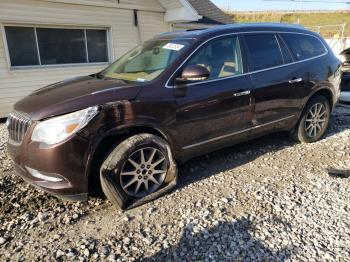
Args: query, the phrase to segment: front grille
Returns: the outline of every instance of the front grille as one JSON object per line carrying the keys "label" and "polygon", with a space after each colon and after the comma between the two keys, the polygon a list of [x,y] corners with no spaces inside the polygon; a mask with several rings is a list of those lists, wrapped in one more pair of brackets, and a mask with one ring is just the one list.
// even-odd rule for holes
{"label": "front grille", "polygon": [[15,112],[10,113],[7,120],[7,126],[9,134],[10,141],[18,143],[22,142],[27,131],[31,124],[31,120],[29,116],[26,114],[15,111]]}

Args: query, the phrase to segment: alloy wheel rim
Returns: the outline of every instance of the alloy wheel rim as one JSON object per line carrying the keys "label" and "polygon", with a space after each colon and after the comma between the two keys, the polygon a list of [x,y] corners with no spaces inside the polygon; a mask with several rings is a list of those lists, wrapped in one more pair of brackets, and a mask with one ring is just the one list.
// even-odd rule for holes
{"label": "alloy wheel rim", "polygon": [[165,179],[168,167],[168,161],[164,154],[159,150],[155,148],[151,147],[146,147],[138,150],[132,153],[125,162],[121,170],[120,175],[120,184],[125,193],[133,197],[140,198],[145,196],[156,191],[160,188],[163,183]]}
{"label": "alloy wheel rim", "polygon": [[319,135],[324,129],[328,115],[327,117],[327,111],[325,105],[321,103],[317,103],[311,107],[307,115],[305,122],[305,131],[308,137],[313,138]]}

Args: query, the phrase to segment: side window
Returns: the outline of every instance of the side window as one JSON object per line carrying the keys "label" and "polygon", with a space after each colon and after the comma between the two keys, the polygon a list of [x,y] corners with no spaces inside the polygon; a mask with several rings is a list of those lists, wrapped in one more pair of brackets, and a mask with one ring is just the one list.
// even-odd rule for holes
{"label": "side window", "polygon": [[285,33],[280,35],[282,36],[282,37],[292,52],[294,57],[298,61],[318,56],[323,54],[327,51],[321,41],[315,37],[308,35],[296,34],[288,33],[290,34]]}
{"label": "side window", "polygon": [[283,60],[281,52],[276,38],[274,34],[245,34],[245,39],[250,59],[251,71],[261,70],[272,67],[281,65],[283,64]]}
{"label": "side window", "polygon": [[223,38],[216,40],[214,40],[200,49],[187,63],[187,65],[199,65],[207,68],[210,73],[209,80],[216,79],[243,74],[243,70],[241,53],[238,36],[232,36],[234,37]]}
{"label": "side window", "polygon": [[281,50],[283,57],[284,62],[285,64],[292,63],[294,61],[290,51],[286,44],[284,43],[283,39],[279,36],[278,35],[278,40]]}

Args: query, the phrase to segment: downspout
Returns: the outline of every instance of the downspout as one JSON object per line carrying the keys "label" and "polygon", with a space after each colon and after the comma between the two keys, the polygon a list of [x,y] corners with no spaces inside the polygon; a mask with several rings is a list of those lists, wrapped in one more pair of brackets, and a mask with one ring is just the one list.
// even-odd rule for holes
{"label": "downspout", "polygon": [[134,14],[134,26],[138,27],[137,28],[137,31],[139,43],[140,44],[142,43],[142,39],[141,30],[139,25],[138,14],[138,10],[135,9],[133,10]]}

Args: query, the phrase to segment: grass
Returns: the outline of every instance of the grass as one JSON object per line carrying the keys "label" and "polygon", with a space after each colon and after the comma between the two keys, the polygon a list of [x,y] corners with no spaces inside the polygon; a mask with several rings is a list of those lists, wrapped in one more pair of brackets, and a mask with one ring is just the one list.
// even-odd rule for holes
{"label": "grass", "polygon": [[350,11],[338,11],[336,12],[314,12],[306,13],[308,12],[299,13],[295,12],[291,13],[285,12],[265,12],[233,13],[229,13],[233,18],[234,21],[238,23],[266,22],[299,23],[312,30],[318,31],[318,28],[313,26],[321,26],[320,31],[321,34],[327,37],[334,37],[334,35],[341,35],[341,26],[337,26],[331,27],[326,25],[338,25],[346,23],[345,34],[346,36],[350,37]]}

